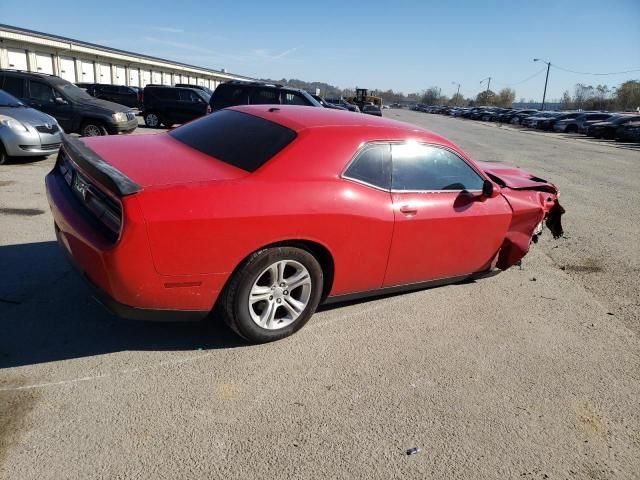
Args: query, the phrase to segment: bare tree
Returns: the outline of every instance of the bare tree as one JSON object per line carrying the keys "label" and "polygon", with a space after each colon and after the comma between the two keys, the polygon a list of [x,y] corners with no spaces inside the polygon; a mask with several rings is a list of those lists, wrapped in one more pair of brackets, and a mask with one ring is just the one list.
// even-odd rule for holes
{"label": "bare tree", "polygon": [[494,102],[497,106],[501,107],[508,108],[512,107],[512,105],[516,97],[516,91],[510,88],[503,88],[496,97]]}
{"label": "bare tree", "polygon": [[436,105],[441,98],[441,91],[440,87],[432,86],[425,91],[423,95],[421,100],[423,104],[430,105]]}

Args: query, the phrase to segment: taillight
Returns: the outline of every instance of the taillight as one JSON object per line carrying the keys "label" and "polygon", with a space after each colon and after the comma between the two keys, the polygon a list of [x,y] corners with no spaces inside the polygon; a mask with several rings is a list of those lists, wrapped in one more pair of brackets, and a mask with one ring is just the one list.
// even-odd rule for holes
{"label": "taillight", "polygon": [[65,152],[61,150],[58,160],[58,168],[68,186],[73,194],[78,200],[104,228],[104,232],[108,239],[114,242],[119,238],[121,232],[122,222],[122,206],[120,202],[105,193],[101,190],[87,177],[78,171],[72,163],[68,159]]}

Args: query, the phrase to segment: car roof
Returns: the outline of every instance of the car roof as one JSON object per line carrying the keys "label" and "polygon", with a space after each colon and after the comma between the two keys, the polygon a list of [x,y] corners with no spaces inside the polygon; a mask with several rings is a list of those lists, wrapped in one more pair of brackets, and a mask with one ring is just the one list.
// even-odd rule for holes
{"label": "car roof", "polygon": [[285,85],[256,81],[251,82],[236,80],[231,80],[220,84],[218,87],[223,86],[241,86],[247,88],[265,88],[291,91],[309,93],[305,91],[306,90]]}
{"label": "car roof", "polygon": [[306,106],[280,105],[242,105],[227,108],[229,109],[257,116],[282,125],[297,132],[309,129],[315,129],[329,127],[351,127],[365,130],[373,128],[378,129],[384,129],[388,131],[395,130],[396,134],[400,131],[407,134],[412,133],[421,140],[446,145],[451,145],[450,141],[430,131],[419,128],[414,125],[382,117],[354,113],[349,111],[324,108],[313,108]]}

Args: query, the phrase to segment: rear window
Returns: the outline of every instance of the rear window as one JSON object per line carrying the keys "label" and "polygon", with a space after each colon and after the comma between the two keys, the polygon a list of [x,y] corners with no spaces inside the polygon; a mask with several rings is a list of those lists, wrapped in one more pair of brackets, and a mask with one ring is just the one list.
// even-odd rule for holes
{"label": "rear window", "polygon": [[190,147],[224,162],[249,172],[255,171],[293,141],[296,137],[296,133],[292,130],[283,126],[255,116],[230,110],[223,110],[211,114],[174,130],[169,133],[173,138]]}

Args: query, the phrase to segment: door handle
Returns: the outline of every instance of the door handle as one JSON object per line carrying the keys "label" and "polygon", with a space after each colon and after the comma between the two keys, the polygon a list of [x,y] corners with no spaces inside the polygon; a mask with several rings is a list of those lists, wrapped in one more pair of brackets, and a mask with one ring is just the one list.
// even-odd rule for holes
{"label": "door handle", "polygon": [[411,205],[403,205],[399,208],[400,212],[406,215],[413,215],[417,214],[418,210],[419,209],[415,206]]}

